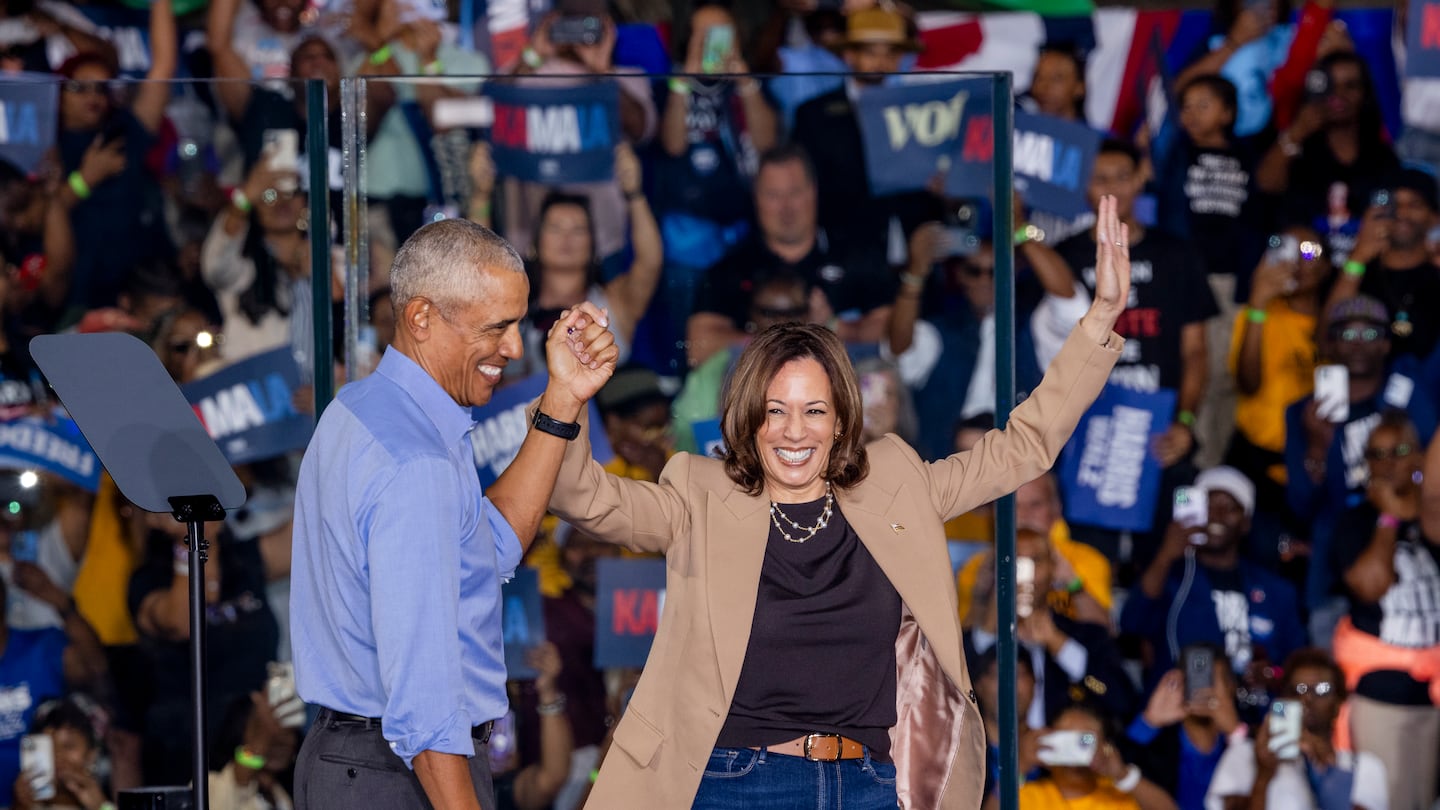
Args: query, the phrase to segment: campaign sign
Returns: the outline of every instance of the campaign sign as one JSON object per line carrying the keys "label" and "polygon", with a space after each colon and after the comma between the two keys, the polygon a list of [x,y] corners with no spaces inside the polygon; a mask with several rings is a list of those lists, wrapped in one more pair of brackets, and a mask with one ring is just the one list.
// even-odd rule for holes
{"label": "campaign sign", "polygon": [[6,74],[0,81],[0,158],[12,164],[26,174],[33,172],[54,142],[56,132],[59,83],[54,77],[33,73]]}
{"label": "campaign sign", "polygon": [[718,458],[724,452],[725,447],[719,419],[709,419],[692,423],[692,430],[696,445],[701,455],[712,458]]}
{"label": "campaign sign", "polygon": [[296,410],[291,401],[300,383],[299,369],[288,346],[247,358],[182,387],[182,392],[228,461],[235,465],[272,458],[307,446],[313,427],[313,417]]}
{"label": "campaign sign", "polygon": [[627,559],[612,558],[596,560],[597,586],[595,659],[595,668],[644,666],[665,604],[665,561],[660,559]]}
{"label": "campaign sign", "polygon": [[609,181],[613,177],[614,149],[619,140],[618,86],[611,80],[575,87],[548,87],[487,82],[483,93],[492,100],[494,119],[491,132],[492,154],[498,173],[522,180],[549,184]]}
{"label": "campaign sign", "polygon": [[0,423],[0,469],[44,471],[55,474],[93,493],[98,491],[101,466],[97,457],[72,420],[65,417],[43,418],[31,415]]}
{"label": "campaign sign", "polygon": [[[526,410],[530,403],[542,394],[548,382],[548,373],[542,372],[496,389],[489,403],[472,409],[472,418],[478,423],[469,434],[482,487],[489,487],[514,459],[529,429]],[[589,406],[589,434],[593,458],[602,464],[609,462],[613,456],[598,408],[592,400]]]}
{"label": "campaign sign", "polygon": [[1062,454],[1061,466],[1066,518],[1071,522],[1120,530],[1144,531],[1152,529],[1161,471],[1159,460],[1151,451],[1152,442],[1167,430],[1172,421],[1176,400],[1174,390],[1163,389],[1153,392],[1141,392],[1108,384],[1100,396],[1084,416]]}
{"label": "campaign sign", "polygon": [[978,94],[988,99],[988,83],[981,80],[959,80],[942,82],[868,88],[859,95],[856,106],[871,189],[874,194],[883,195],[924,189],[936,174],[944,174],[951,165],[961,142],[967,109],[975,109],[974,97]]}
{"label": "campaign sign", "polygon": [[[1031,208],[1065,217],[1077,217],[1091,211],[1086,194],[1089,178],[1100,142],[1099,133],[1082,124],[1064,121],[1052,117],[1017,111],[1014,118],[1013,163],[1016,190],[1022,193],[1026,204]],[[991,196],[993,151],[993,119],[988,109],[967,118],[959,156],[946,178],[946,194],[958,198]]]}
{"label": "campaign sign", "polygon": [[537,677],[538,673],[525,662],[527,652],[545,641],[544,619],[539,588],[539,578],[537,570],[523,565],[516,569],[515,577],[502,585],[502,621],[504,654],[507,676],[512,679],[529,680]]}
{"label": "campaign sign", "polygon": [[1408,11],[1406,49],[1406,77],[1440,77],[1440,0],[1410,0]]}

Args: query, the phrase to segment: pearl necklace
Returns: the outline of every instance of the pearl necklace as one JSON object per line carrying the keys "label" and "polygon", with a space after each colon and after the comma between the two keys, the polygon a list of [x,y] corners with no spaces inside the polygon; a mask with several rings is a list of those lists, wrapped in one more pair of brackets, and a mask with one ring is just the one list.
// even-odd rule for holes
{"label": "pearl necklace", "polygon": [[[772,522],[786,540],[792,543],[804,543],[815,536],[818,532],[826,528],[833,514],[834,497],[831,488],[827,481],[825,503],[824,508],[816,524],[812,526],[804,526],[796,522],[782,511],[779,504],[772,500],[770,508],[770,514]],[[781,523],[781,519],[799,532],[806,533],[801,537],[792,537]]]}

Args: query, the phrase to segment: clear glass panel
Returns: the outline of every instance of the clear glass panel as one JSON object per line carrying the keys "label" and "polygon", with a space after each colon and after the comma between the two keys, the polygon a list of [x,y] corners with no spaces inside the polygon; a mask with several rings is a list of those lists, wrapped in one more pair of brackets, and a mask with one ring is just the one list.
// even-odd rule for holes
{"label": "clear glass panel", "polygon": [[[301,327],[310,323],[310,236],[328,241],[331,229],[310,221],[305,94],[303,82],[108,81],[99,67],[79,69],[74,79],[45,78],[4,84],[6,101],[33,114],[34,129],[16,134],[34,150],[5,147],[5,260],[22,271],[17,297],[9,301],[18,338],[81,324],[81,329],[125,329],[148,339],[181,382],[269,349],[288,346],[307,380],[314,361],[313,341]],[[339,201],[341,153],[333,149],[333,192]],[[256,168],[262,152],[270,156],[269,168]],[[203,331],[203,346],[192,342]]]}
{"label": "clear glass panel", "polygon": [[[532,272],[532,314],[524,358],[506,370],[518,378],[540,370],[543,328],[559,309],[590,297],[619,312],[620,338],[633,352],[629,359],[654,369],[676,387],[697,358],[686,338],[686,323],[705,271],[755,231],[755,176],[762,152],[789,141],[801,103],[845,87],[844,75],[745,76],[559,75],[352,78],[341,81],[346,188],[345,212],[346,274],[344,348],[347,380],[365,376],[394,327],[388,295],[388,267],[397,247],[423,223],[446,217],[468,217],[492,226],[521,252]],[[987,146],[993,75],[933,73],[922,82],[951,91],[916,90],[930,101],[889,121],[894,137],[925,140],[933,149],[901,151],[912,164],[889,169],[902,190],[918,190],[960,161],[962,111],[984,110]],[[819,217],[831,240],[860,241],[849,206],[857,188],[865,189],[865,156],[856,133],[836,132],[837,147],[817,157],[820,179]],[[640,216],[615,179],[615,142],[634,153],[646,212]],[[973,202],[953,200],[934,216],[954,221],[954,236],[974,248],[980,223]],[[877,273],[904,262],[905,237],[882,227],[873,237]],[[972,197],[989,199],[989,159],[971,173]],[[551,218],[552,205],[583,202],[578,222],[571,223],[574,205]],[[850,309],[864,311],[878,302],[864,299]],[[846,324],[856,311],[834,313]]]}

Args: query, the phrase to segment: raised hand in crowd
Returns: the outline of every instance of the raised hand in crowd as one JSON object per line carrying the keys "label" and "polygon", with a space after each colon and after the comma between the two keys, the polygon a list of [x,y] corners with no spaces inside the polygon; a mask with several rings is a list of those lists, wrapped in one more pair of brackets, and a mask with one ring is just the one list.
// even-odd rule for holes
{"label": "raised hand in crowd", "polygon": [[15,561],[13,571],[15,586],[54,608],[63,621],[63,629],[70,643],[63,653],[62,664],[66,683],[75,688],[91,689],[97,686],[108,669],[103,649],[95,632],[76,609],[71,595],[54,582],[42,569],[32,563]]}

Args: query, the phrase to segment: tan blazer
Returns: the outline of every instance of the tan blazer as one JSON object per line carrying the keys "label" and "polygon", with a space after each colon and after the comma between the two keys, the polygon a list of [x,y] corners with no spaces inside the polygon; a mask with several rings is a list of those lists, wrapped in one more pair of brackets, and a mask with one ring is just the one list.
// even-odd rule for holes
{"label": "tan blazer", "polygon": [[[568,447],[550,507],[555,513],[595,537],[640,551],[665,553],[668,588],[659,627],[645,667],[586,806],[603,810],[690,808],[733,697],[748,643],[769,526],[767,498],[747,496],[726,476],[720,461],[682,453],[670,459],[657,485],[608,475],[594,459],[584,433]],[[989,432],[973,450],[928,464],[893,434],[869,445],[870,473],[859,486],[835,492],[839,508],[903,599],[904,616],[897,640],[897,724],[891,731],[900,806],[917,810],[979,807],[985,774],[983,730],[961,645],[956,592],[943,527],[945,520],[1011,492],[1049,468],[1108,377],[1123,341],[1113,334],[1102,347],[1076,329],[1039,386],[1013,413],[1007,430]],[[826,672],[795,672],[823,688]]]}

